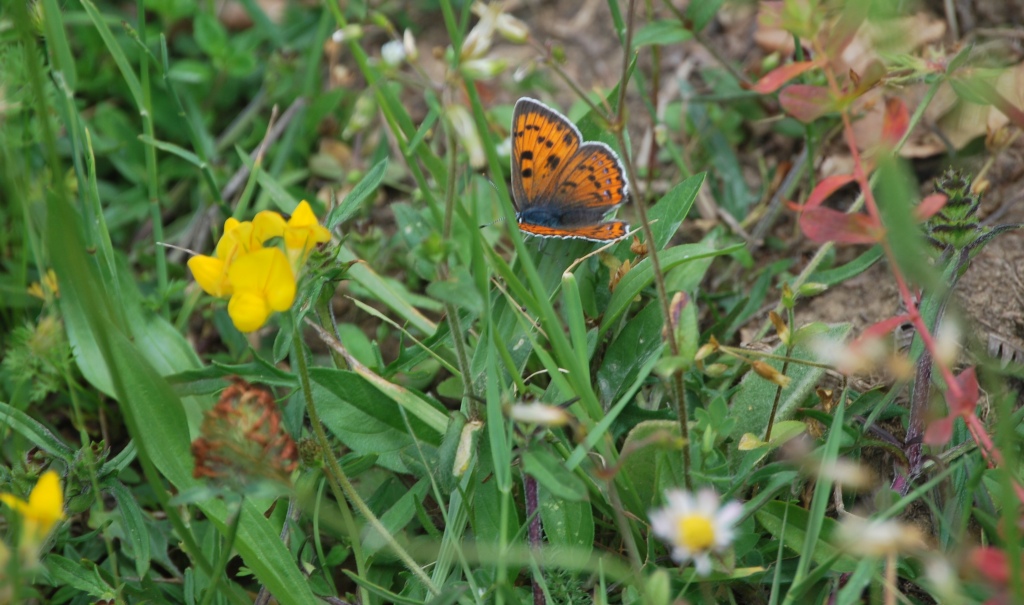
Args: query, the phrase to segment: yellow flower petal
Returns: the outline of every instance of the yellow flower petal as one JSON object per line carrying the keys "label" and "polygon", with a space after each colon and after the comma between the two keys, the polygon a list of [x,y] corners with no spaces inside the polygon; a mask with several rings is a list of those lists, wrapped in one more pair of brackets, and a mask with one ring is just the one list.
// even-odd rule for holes
{"label": "yellow flower petal", "polygon": [[271,211],[261,211],[253,218],[253,238],[261,244],[274,237],[281,237],[285,230],[285,222],[283,218],[279,213]]}
{"label": "yellow flower petal", "polygon": [[231,265],[235,258],[239,257],[262,248],[262,242],[255,235],[255,229],[252,222],[241,222],[234,228],[224,233],[217,245],[216,252],[216,257],[223,260],[227,265]]}
{"label": "yellow flower petal", "polygon": [[239,258],[229,269],[228,278],[234,290],[234,294],[229,304],[228,311],[236,326],[242,331],[252,331],[262,326],[266,321],[271,311],[285,311],[293,304],[296,291],[296,280],[284,252],[277,248],[265,248]]}
{"label": "yellow flower petal", "polygon": [[228,304],[228,312],[236,328],[242,332],[251,332],[257,330],[265,324],[271,312],[266,300],[257,291],[242,291],[234,293]]}
{"label": "yellow flower petal", "polygon": [[58,473],[52,470],[47,470],[40,478],[30,494],[28,504],[32,511],[31,515],[38,523],[43,533],[47,533],[55,524],[64,518],[63,508],[64,504],[63,492]]}
{"label": "yellow flower petal", "polygon": [[233,290],[227,278],[227,265],[220,259],[202,255],[196,255],[189,259],[187,263],[196,281],[205,292],[216,297],[225,297],[230,296]]}
{"label": "yellow flower petal", "polygon": [[296,290],[296,279],[286,256],[278,248],[272,249],[279,254],[272,255],[267,271],[267,277],[264,291],[268,302],[272,309],[279,312],[288,310],[294,301]]}
{"label": "yellow flower petal", "polygon": [[319,243],[329,242],[332,236],[328,229],[320,225],[308,202],[303,200],[296,208],[288,222],[284,232],[285,247],[290,250],[302,250],[304,255]]}
{"label": "yellow flower petal", "polygon": [[63,507],[64,505],[63,492],[58,474],[52,470],[48,470],[40,476],[27,501],[8,493],[0,494],[0,501],[22,516],[27,540],[38,541],[45,537],[56,523],[64,519]]}

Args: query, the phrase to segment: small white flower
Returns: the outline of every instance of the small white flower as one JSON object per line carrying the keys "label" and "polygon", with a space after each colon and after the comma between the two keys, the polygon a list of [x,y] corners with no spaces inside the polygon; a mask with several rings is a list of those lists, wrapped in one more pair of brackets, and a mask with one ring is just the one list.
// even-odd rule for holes
{"label": "small white flower", "polygon": [[465,60],[481,57],[488,52],[492,43],[498,20],[504,7],[499,3],[493,3],[485,6],[480,10],[476,12],[480,19],[467,35],[463,43],[459,59]]}
{"label": "small white flower", "polygon": [[878,520],[866,519],[850,514],[842,521],[837,531],[836,539],[845,549],[853,554],[866,557],[882,557],[891,553],[908,552],[922,550],[926,547],[923,534],[916,526],[903,523],[897,520]]}
{"label": "small white flower", "polygon": [[472,12],[483,20],[493,17],[489,13],[496,10],[498,13],[494,20],[494,27],[500,35],[511,42],[520,43],[525,42],[529,35],[529,30],[527,26],[524,22],[517,18],[504,12],[502,3],[493,3],[486,5],[481,2],[475,2],[471,8]]}
{"label": "small white flower", "polygon": [[886,343],[882,338],[873,336],[862,337],[849,343],[821,336],[811,341],[810,347],[816,354],[821,362],[831,365],[839,372],[847,376],[869,374],[882,365],[889,357],[889,351]]}
{"label": "small white flower", "polygon": [[381,56],[384,63],[392,67],[398,66],[406,57],[406,50],[403,41],[397,40],[391,40],[383,45],[381,49]]}
{"label": "small white flower", "polygon": [[667,504],[664,508],[649,511],[652,532],[659,538],[672,546],[671,557],[681,565],[692,559],[697,573],[705,576],[710,573],[712,565],[710,553],[724,551],[734,539],[736,521],[742,516],[743,508],[739,502],[731,501],[722,504],[714,490],[707,488],[694,495],[685,490],[668,490],[665,495]]}

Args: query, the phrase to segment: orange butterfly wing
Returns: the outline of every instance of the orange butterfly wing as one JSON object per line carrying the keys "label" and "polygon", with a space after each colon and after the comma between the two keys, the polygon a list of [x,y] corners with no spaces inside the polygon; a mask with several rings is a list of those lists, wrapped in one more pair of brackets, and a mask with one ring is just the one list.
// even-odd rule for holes
{"label": "orange butterfly wing", "polygon": [[622,238],[629,234],[628,224],[623,221],[611,221],[592,225],[579,226],[568,228],[549,227],[519,222],[520,230],[531,235],[546,237],[584,239],[599,242],[611,242]]}
{"label": "orange butterfly wing", "polygon": [[565,165],[576,153],[581,144],[581,135],[575,126],[562,115],[535,100],[523,97],[517,102],[513,113],[512,144],[512,176],[513,196],[520,210],[541,199],[549,198],[554,195]]}
{"label": "orange butterfly wing", "polygon": [[604,214],[628,199],[628,187],[624,169],[618,157],[610,147],[601,142],[587,142],[580,147],[565,166],[558,192],[569,206],[580,206],[590,209],[600,209]]}

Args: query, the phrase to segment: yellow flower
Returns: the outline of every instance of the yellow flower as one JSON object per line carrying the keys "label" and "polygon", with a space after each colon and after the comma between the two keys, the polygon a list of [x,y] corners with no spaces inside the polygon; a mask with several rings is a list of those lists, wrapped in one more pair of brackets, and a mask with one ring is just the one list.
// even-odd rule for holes
{"label": "yellow flower", "polygon": [[233,218],[228,218],[225,222],[224,232],[216,247],[215,256],[197,255],[189,259],[188,265],[200,287],[210,295],[220,298],[231,296],[233,292],[229,277],[229,271],[235,260],[252,252],[262,249],[264,243],[271,238],[283,236],[286,221],[277,213],[270,211],[259,212],[252,222],[241,222]]}
{"label": "yellow flower", "polygon": [[299,264],[305,260],[306,255],[318,244],[330,241],[332,233],[325,227],[321,226],[307,201],[303,200],[297,207],[283,229],[284,242],[290,257],[295,256]]}
{"label": "yellow flower", "polygon": [[7,493],[0,493],[0,500],[16,512],[20,514],[23,520],[23,543],[32,543],[36,545],[42,542],[57,523],[65,518],[63,511],[64,501],[62,488],[58,474],[51,469],[42,474],[29,495],[28,501]]}
{"label": "yellow flower", "polygon": [[280,249],[271,247],[261,249],[238,258],[228,270],[228,281],[233,293],[228,304],[228,313],[237,329],[243,332],[252,332],[263,326],[273,311],[284,311],[290,308],[296,294],[296,280],[286,256]]}
{"label": "yellow flower", "polygon": [[43,277],[40,282],[35,282],[30,285],[28,289],[29,294],[45,301],[52,292],[54,298],[60,298],[59,288],[56,275],[53,269],[49,269]]}

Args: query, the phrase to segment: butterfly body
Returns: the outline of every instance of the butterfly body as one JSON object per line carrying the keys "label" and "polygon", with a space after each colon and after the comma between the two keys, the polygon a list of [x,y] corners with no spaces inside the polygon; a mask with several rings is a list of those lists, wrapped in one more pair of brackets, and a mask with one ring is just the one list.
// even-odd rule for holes
{"label": "butterfly body", "polygon": [[628,235],[628,224],[622,221],[603,221],[604,216],[628,200],[628,184],[625,171],[616,153],[606,144],[599,142],[584,142],[577,127],[563,115],[540,102],[530,98],[521,98],[514,108],[512,128],[512,187],[517,209],[518,226],[523,233],[543,237],[574,238],[602,242],[615,241]]}

